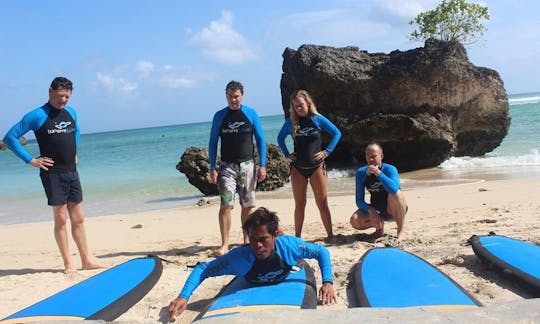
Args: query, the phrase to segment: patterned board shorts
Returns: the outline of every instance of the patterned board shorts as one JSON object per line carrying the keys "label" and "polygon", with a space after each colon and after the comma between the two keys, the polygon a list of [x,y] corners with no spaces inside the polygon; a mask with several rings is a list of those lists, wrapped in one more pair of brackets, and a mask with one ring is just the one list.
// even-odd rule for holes
{"label": "patterned board shorts", "polygon": [[218,173],[218,186],[221,202],[221,206],[229,206],[234,207],[234,202],[236,194],[238,194],[241,207],[255,207],[255,189],[257,181],[256,172],[256,166],[253,160],[249,160],[241,163],[233,163],[221,161]]}

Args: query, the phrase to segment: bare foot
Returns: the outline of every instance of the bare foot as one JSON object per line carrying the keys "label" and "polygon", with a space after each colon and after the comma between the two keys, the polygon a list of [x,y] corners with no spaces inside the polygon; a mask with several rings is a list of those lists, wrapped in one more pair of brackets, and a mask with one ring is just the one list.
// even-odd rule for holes
{"label": "bare foot", "polygon": [[210,256],[215,257],[219,257],[226,254],[229,251],[228,248],[221,247],[220,249],[216,250],[213,251],[210,255]]}
{"label": "bare foot", "polygon": [[65,267],[64,274],[70,275],[73,274],[77,273],[77,269],[73,266],[71,265],[66,265]]}
{"label": "bare foot", "polygon": [[397,239],[398,241],[402,242],[406,240],[407,239],[407,235],[405,231],[402,231],[402,232],[398,234]]}
{"label": "bare foot", "polygon": [[88,270],[104,268],[106,267],[98,263],[94,260],[90,260],[90,261],[83,262],[82,267],[83,270]]}

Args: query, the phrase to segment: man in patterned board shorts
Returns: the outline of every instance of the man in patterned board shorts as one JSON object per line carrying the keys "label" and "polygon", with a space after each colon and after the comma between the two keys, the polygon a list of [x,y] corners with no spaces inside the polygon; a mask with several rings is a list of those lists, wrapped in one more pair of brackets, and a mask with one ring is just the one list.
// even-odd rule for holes
{"label": "man in patterned board shorts", "polygon": [[[258,115],[254,109],[241,104],[244,92],[243,85],[236,81],[230,81],[226,87],[226,97],[228,105],[214,114],[209,143],[210,175],[212,183],[217,184],[221,200],[221,204],[219,212],[219,222],[222,242],[221,247],[213,252],[213,256],[220,256],[229,252],[229,234],[231,226],[231,214],[236,194],[238,194],[241,207],[241,218],[242,224],[247,220],[255,203],[255,192],[256,183],[263,181],[266,177],[266,145],[263,130]],[[253,135],[255,137],[259,154],[259,167],[257,168],[254,159],[254,152]],[[221,157],[219,170],[216,169],[217,149],[218,140],[221,141],[220,153]],[[248,243],[248,236],[244,231],[244,244]]]}

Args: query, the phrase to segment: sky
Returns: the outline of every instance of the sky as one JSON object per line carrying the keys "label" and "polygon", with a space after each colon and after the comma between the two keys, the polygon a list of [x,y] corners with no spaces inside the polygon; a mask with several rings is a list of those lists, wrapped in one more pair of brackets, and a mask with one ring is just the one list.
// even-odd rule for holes
{"label": "sky", "polygon": [[[394,50],[403,51],[423,46],[423,43],[411,41],[408,36],[416,27],[408,23],[420,12],[435,9],[438,0],[280,0],[264,1],[242,0],[217,1],[205,0],[96,0],[88,1],[66,0],[0,0],[0,138],[26,113],[46,102],[51,81],[55,76],[66,76],[74,82],[74,90],[69,103],[77,110],[82,133],[88,133],[209,121],[217,110],[226,106],[224,86],[231,80],[241,81],[245,88],[243,103],[256,109],[261,117],[282,114],[280,86],[283,51],[287,48],[297,49],[305,43],[338,47],[356,46],[371,53],[388,53]],[[488,30],[479,41],[466,47],[470,61],[475,65],[494,69],[500,74],[508,94],[514,94],[540,91],[540,0],[484,0],[478,3],[488,7],[491,18],[483,23]]]}

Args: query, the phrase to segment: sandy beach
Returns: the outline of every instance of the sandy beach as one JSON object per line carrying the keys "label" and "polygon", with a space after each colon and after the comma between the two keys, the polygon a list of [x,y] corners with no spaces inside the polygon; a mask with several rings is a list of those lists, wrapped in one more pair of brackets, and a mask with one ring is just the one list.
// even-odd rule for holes
{"label": "sandy beach", "polygon": [[[409,238],[400,247],[425,259],[455,280],[485,306],[518,304],[528,297],[526,293],[480,263],[466,242],[472,236],[494,232],[540,245],[540,178],[530,179],[485,180],[463,183],[404,189],[409,207],[406,223]],[[208,254],[220,244],[217,213],[219,206],[214,199],[207,205],[183,209],[172,209],[130,214],[86,218],[87,229],[91,250],[105,266],[113,266],[136,257],[155,254],[165,259],[163,273],[158,283],[143,299],[117,320],[124,322],[166,322],[166,308],[171,300],[176,297],[191,270],[188,266],[210,259]],[[18,310],[98,273],[103,270],[80,271],[74,275],[63,275],[61,259],[54,240],[52,222],[0,226],[0,319]],[[347,293],[348,275],[352,267],[369,248],[393,244],[396,233],[395,223],[386,223],[386,237],[375,242],[367,238],[370,231],[359,232],[350,227],[349,218],[355,207],[353,191],[329,197],[336,243],[330,245],[323,242],[325,233],[313,199],[308,200],[303,236],[305,240],[325,245],[329,248],[332,256],[337,303],[329,306],[319,306],[320,314],[343,314],[348,307]],[[178,323],[190,323],[232,277],[226,277],[207,279],[194,293],[187,311],[177,318]],[[287,234],[293,234],[293,196],[285,190],[277,194],[259,195],[258,205],[276,211]],[[239,219],[239,207],[233,210],[232,241],[239,245],[242,238]],[[316,262],[312,263],[320,286],[320,274]],[[73,241],[70,246],[75,259],[80,263]]]}

